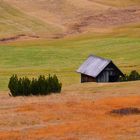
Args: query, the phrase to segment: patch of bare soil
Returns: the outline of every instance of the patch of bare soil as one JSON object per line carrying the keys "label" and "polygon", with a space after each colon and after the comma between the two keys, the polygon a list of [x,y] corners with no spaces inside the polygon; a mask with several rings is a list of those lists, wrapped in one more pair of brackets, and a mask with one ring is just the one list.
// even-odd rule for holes
{"label": "patch of bare soil", "polygon": [[112,114],[121,115],[130,115],[139,114],[140,116],[140,109],[136,108],[128,107],[130,108],[124,108],[112,110],[110,113]]}
{"label": "patch of bare soil", "polygon": [[80,33],[87,30],[87,28],[88,28],[92,29],[93,27],[96,28],[103,28],[119,26],[131,23],[136,23],[140,22],[140,8],[138,7],[129,7],[131,8],[119,9],[110,9],[103,12],[99,14],[93,14],[82,17],[77,17],[78,20],[75,23],[68,25],[69,33]]}
{"label": "patch of bare soil", "polygon": [[35,35],[30,35],[20,34],[18,35],[5,38],[0,38],[0,43],[7,42],[9,42],[19,40],[25,40],[29,39],[33,38],[31,39],[36,39],[40,37]]}

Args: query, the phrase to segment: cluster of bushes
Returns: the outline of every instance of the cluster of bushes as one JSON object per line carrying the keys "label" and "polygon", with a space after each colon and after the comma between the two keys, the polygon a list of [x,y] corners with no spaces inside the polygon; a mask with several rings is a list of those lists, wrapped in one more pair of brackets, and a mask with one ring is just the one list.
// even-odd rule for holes
{"label": "cluster of bushes", "polygon": [[120,77],[119,81],[121,82],[124,81],[133,81],[140,80],[140,75],[136,70],[132,70],[134,71],[131,71],[131,73],[127,75],[126,73],[124,77]]}
{"label": "cluster of bushes", "polygon": [[60,93],[61,91],[62,85],[59,81],[56,75],[52,76],[49,75],[47,78],[43,75],[41,75],[37,78],[33,78],[31,81],[29,78],[26,77],[20,78],[19,79],[17,75],[13,75],[10,79],[8,86],[9,90],[10,90],[11,96],[22,96],[39,95],[47,95],[51,93]]}

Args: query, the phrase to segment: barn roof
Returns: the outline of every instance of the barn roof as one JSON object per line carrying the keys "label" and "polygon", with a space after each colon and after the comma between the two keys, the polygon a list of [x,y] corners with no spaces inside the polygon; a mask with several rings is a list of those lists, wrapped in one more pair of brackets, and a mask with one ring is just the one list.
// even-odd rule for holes
{"label": "barn roof", "polygon": [[87,60],[83,63],[77,71],[79,73],[85,74],[96,78],[105,68],[110,62],[112,62],[111,60],[102,58],[94,55],[90,55]]}

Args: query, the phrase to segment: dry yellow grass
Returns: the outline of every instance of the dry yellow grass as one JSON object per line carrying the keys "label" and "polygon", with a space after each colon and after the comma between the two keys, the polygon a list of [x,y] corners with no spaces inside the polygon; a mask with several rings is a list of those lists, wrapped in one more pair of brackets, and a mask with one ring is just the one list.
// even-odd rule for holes
{"label": "dry yellow grass", "polygon": [[43,140],[41,139],[50,140],[95,140],[93,139],[102,140],[139,140],[140,136],[140,115],[134,115],[120,116],[110,114],[110,110],[129,107],[133,107],[140,108],[140,97],[139,86],[140,82],[131,82],[127,83],[105,84],[87,83],[89,84],[81,84],[74,86],[68,87],[63,90],[62,94],[58,95],[52,95],[45,97],[19,97],[15,98],[9,97],[5,94],[1,94],[0,97],[1,102],[0,103],[0,140],[22,140],[23,138],[27,140]]}
{"label": "dry yellow grass", "polygon": [[[88,32],[97,33],[110,33],[114,28],[130,24],[139,24],[140,22],[140,2],[137,0],[132,1],[130,0],[123,0],[125,1],[117,0],[118,1],[110,0],[104,0],[106,1],[98,0],[46,0],[26,0],[22,1],[12,0],[2,0],[11,6],[17,9],[22,13],[23,13],[27,16],[34,18],[39,21],[42,21],[44,27],[44,31],[42,31],[42,28],[38,30],[37,34],[41,36],[41,37],[45,36],[53,38],[60,38],[65,36],[70,35]],[[45,30],[45,22],[49,30]],[[39,24],[34,26],[38,28]],[[30,33],[36,33],[34,30]],[[27,34],[28,32],[24,33]]]}

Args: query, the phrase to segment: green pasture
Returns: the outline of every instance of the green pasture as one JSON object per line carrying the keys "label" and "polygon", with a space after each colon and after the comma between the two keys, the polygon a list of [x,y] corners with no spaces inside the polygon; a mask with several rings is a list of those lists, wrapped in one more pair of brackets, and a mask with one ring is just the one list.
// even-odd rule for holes
{"label": "green pasture", "polygon": [[8,90],[7,85],[9,77],[13,74],[17,74],[21,76],[35,77],[41,74],[47,75],[56,73],[61,80],[64,86],[65,86],[81,82],[80,81],[80,75],[75,72],[76,70],[90,54],[94,54],[111,59],[123,70],[123,72],[127,73],[132,70],[137,69],[140,73],[140,39],[138,38],[120,36],[118,37],[110,37],[112,36],[104,37],[98,37],[91,36],[87,37],[80,37],[68,39],[59,40],[51,41],[47,40],[29,41],[19,42],[0,45],[0,90]]}

